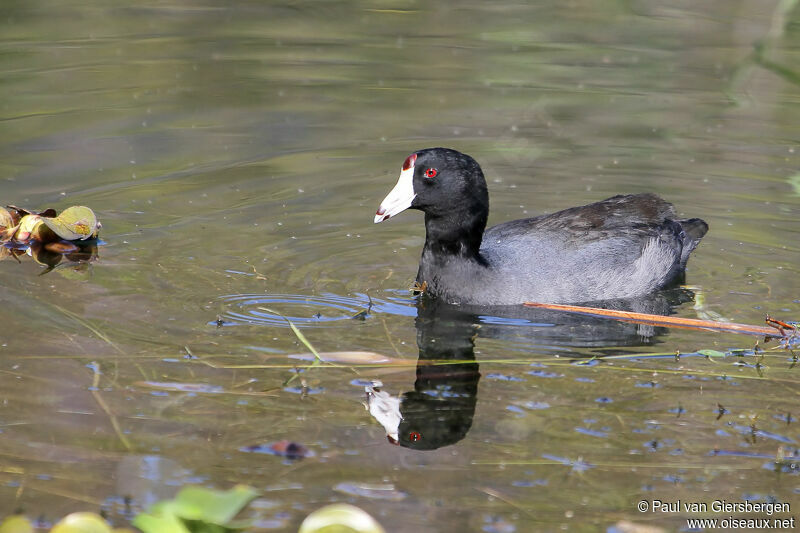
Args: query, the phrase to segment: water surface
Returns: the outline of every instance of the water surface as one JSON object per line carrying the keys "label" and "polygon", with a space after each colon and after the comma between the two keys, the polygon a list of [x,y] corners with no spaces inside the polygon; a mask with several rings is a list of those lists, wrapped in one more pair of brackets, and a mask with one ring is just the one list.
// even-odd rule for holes
{"label": "water surface", "polygon": [[[687,280],[695,295],[673,309],[680,316],[762,323],[765,312],[790,320],[799,317],[800,103],[800,9],[781,13],[778,1],[720,0],[707,2],[561,3],[309,3],[194,3],[10,2],[1,7],[0,185],[4,202],[37,209],[90,205],[104,224],[97,260],[89,264],[61,264],[50,272],[27,256],[0,261],[0,390],[0,516],[19,508],[50,521],[75,510],[105,510],[116,524],[189,482],[221,487],[247,482],[264,492],[253,512],[260,530],[290,530],[322,504],[346,500],[371,512],[389,531],[458,531],[603,530],[622,520],[682,528],[684,514],[640,514],[635,503],[654,499],[710,502],[715,499],[798,502],[797,470],[771,468],[771,457],[797,451],[797,371],[786,352],[718,358],[688,355],[699,349],[751,349],[756,339],[725,334],[599,324],[590,320],[513,313],[419,314],[410,292],[423,239],[422,215],[412,211],[376,226],[372,217],[410,151],[429,146],[449,146],[473,155],[485,170],[491,194],[490,224],[586,203],[624,192],[655,191],[674,203],[681,215],[703,217],[712,228],[692,257]],[[376,379],[423,418],[401,437],[441,445],[428,450],[388,444],[384,427],[363,408],[364,386]],[[308,352],[280,316],[289,317],[320,352],[373,352],[391,363],[356,354],[338,366],[318,367],[285,386]],[[286,439],[304,444],[315,456],[298,461],[241,450]],[[662,354],[654,358],[590,359],[633,354]],[[445,358],[453,368],[427,364]]]}

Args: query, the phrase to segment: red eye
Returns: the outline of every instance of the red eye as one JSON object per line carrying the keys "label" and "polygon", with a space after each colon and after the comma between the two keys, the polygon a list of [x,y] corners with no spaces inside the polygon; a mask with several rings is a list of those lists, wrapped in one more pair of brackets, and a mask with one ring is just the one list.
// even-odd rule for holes
{"label": "red eye", "polygon": [[433,168],[428,168],[425,172],[425,176],[428,178],[435,178],[438,173],[437,169]]}
{"label": "red eye", "polygon": [[412,442],[417,442],[421,439],[421,435],[420,433],[415,431],[416,432],[411,432],[409,435],[409,440]]}

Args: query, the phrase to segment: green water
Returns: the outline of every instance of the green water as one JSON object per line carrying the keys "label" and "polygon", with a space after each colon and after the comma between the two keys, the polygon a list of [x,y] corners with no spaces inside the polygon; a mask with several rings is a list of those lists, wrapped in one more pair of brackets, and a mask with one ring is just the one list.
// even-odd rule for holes
{"label": "green water", "polygon": [[[687,279],[697,298],[675,307],[676,315],[761,324],[766,312],[789,321],[800,318],[800,188],[800,10],[790,2],[731,0],[644,2],[457,3],[385,2],[204,3],[6,2],[0,7],[0,185],[3,203],[38,209],[90,205],[104,224],[96,262],[59,265],[50,272],[27,256],[0,261],[0,517],[18,509],[50,521],[76,510],[104,510],[117,525],[186,482],[219,487],[245,482],[264,492],[251,512],[259,530],[294,530],[311,510],[339,500],[362,506],[391,531],[596,531],[626,520],[679,530],[694,513],[638,513],[637,501],[780,501],[800,505],[800,477],[768,468],[777,453],[797,453],[799,380],[786,352],[769,352],[765,360],[687,356],[574,365],[571,357],[754,347],[755,338],[704,332],[621,328],[600,334],[592,322],[551,323],[512,317],[421,318],[407,289],[414,279],[424,234],[420,213],[410,211],[377,226],[372,218],[410,151],[430,146],[450,146],[476,157],[486,173],[492,204],[489,224],[587,203],[625,192],[655,191],[674,203],[681,215],[705,218],[711,229],[691,259]],[[379,378],[393,396],[414,390],[418,359],[431,358],[431,337],[447,344],[478,384],[474,395],[450,383],[439,390],[468,398],[460,407],[467,429],[458,441],[424,452],[387,443],[383,427],[363,409],[364,384]],[[320,352],[367,351],[393,358],[394,363],[358,366],[367,356],[304,373],[309,394],[286,382],[306,350],[280,317],[262,307],[291,317]],[[240,449],[286,439],[304,444],[315,456],[296,462]],[[348,318],[368,309],[365,320]]]}

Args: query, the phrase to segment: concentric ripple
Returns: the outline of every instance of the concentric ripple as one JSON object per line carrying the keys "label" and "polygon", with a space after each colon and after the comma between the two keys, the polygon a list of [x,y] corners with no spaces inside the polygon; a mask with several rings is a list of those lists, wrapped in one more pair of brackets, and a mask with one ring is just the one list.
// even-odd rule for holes
{"label": "concentric ripple", "polygon": [[382,313],[412,317],[416,316],[415,299],[408,297],[392,296],[385,298],[372,298],[362,293],[356,293],[350,297],[327,293],[315,296],[284,294],[235,294],[221,297],[225,309],[220,315],[221,321],[210,321],[209,325],[232,326],[247,324],[288,327],[287,319],[299,327],[319,327],[334,326],[338,322],[352,320],[365,320],[375,313]]}

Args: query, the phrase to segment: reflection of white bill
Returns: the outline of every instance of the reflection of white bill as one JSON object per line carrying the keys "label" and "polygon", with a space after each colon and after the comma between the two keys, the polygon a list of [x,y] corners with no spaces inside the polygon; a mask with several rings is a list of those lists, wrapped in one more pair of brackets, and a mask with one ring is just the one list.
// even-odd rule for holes
{"label": "reflection of white bill", "polygon": [[378,381],[373,381],[371,385],[365,386],[366,398],[366,402],[365,406],[373,417],[383,426],[387,434],[388,439],[394,444],[398,444],[398,431],[402,416],[400,412],[400,398],[392,395],[382,390],[382,382]]}

